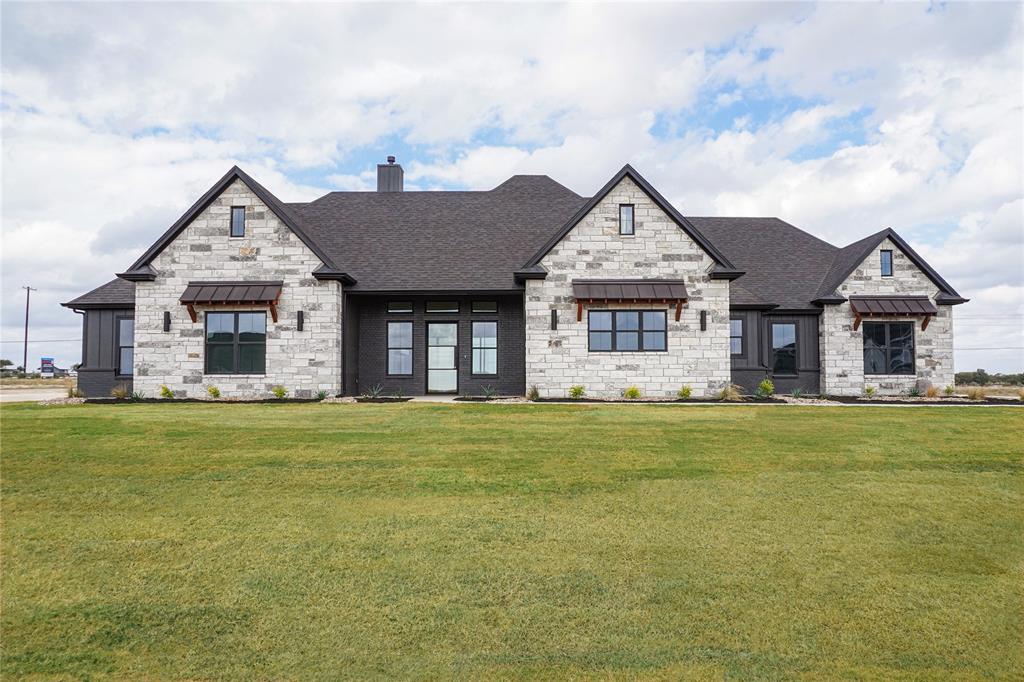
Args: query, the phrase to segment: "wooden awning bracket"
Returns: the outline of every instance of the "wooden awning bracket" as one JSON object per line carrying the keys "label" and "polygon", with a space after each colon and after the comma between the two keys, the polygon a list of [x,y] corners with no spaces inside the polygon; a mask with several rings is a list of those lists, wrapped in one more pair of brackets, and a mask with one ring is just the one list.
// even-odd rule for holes
{"label": "wooden awning bracket", "polygon": [[193,323],[197,323],[197,314],[195,308],[192,304],[187,304],[186,307],[188,313]]}

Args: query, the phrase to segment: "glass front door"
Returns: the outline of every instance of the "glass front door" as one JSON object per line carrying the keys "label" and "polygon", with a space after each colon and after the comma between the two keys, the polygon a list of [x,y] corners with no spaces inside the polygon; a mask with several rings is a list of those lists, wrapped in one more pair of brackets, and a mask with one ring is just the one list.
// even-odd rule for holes
{"label": "glass front door", "polygon": [[429,322],[427,326],[427,392],[434,393],[457,393],[457,323],[449,323]]}

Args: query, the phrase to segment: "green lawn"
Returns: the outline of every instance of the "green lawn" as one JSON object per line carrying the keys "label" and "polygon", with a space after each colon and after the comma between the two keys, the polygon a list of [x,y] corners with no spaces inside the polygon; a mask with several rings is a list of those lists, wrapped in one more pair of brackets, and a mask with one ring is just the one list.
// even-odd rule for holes
{"label": "green lawn", "polygon": [[1024,410],[1013,408],[854,408],[495,405],[148,405],[2,408],[2,673],[4,677],[212,678],[665,678],[1021,679],[1024,664]]}

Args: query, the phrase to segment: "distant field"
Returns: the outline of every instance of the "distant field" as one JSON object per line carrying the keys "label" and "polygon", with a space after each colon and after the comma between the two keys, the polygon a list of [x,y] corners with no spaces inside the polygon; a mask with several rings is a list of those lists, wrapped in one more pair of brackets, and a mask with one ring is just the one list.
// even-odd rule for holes
{"label": "distant field", "polygon": [[238,404],[2,406],[2,567],[1,670],[4,678],[226,679],[405,678],[912,679],[1021,679],[1024,673],[1024,410],[1012,408],[815,408],[772,406],[697,407],[636,405]]}
{"label": "distant field", "polygon": [[71,377],[49,379],[33,378],[22,378],[0,377],[0,389],[5,388],[68,388],[76,385],[76,379]]}

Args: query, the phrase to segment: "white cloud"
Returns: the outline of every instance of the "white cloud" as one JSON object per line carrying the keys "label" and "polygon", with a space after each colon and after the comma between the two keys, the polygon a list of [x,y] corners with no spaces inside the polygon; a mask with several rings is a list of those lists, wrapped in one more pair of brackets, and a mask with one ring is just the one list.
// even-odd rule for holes
{"label": "white cloud", "polygon": [[[39,286],[34,316],[58,338],[79,335],[78,318],[55,304],[110,279],[235,162],[241,164],[286,201],[308,200],[328,189],[372,189],[375,171],[364,150],[404,140],[407,188],[493,187],[513,173],[547,173],[584,195],[592,192],[627,160],[644,172],[684,213],[777,215],[839,244],[891,225],[911,240],[971,301],[957,315],[988,314],[1002,305],[1020,305],[1024,260],[1022,207],[1024,176],[1021,8],[1015,4],[877,5],[690,4],[610,5],[454,5],[4,4],[2,8],[3,146],[2,339],[20,338],[21,283]],[[694,112],[731,107],[740,112],[712,130]],[[978,344],[971,335],[999,331],[983,324],[958,327],[957,345]],[[1003,354],[991,368],[1020,368],[1020,358]],[[78,358],[70,343],[64,361]]]}

